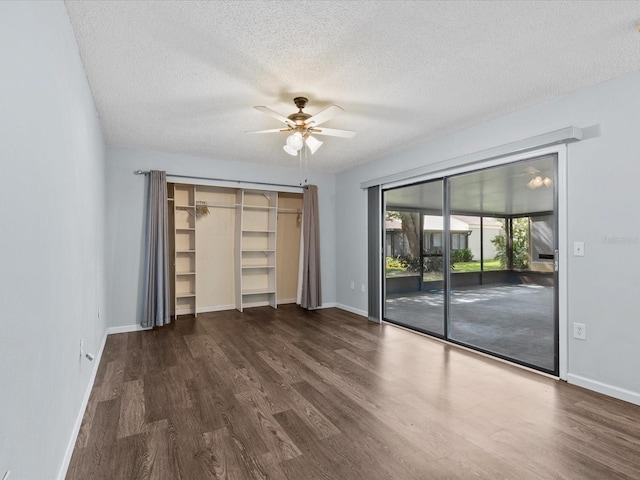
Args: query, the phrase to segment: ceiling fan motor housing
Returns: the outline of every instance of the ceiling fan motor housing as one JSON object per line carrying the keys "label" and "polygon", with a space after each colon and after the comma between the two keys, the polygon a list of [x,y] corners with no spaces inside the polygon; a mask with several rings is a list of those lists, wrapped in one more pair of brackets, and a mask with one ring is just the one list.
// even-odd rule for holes
{"label": "ceiling fan motor housing", "polygon": [[302,112],[302,110],[306,105],[309,100],[305,97],[297,97],[293,99],[297,108],[299,108],[299,112],[293,113],[287,117],[298,125],[303,126],[306,120],[312,116],[312,115]]}

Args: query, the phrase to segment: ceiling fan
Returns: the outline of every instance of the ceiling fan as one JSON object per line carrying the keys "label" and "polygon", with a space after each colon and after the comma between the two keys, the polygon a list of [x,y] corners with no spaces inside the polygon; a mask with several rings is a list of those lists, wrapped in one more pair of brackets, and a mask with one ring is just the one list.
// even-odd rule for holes
{"label": "ceiling fan", "polygon": [[296,97],[293,100],[299,111],[287,116],[282,115],[265,106],[254,106],[255,109],[285,123],[287,128],[250,131],[245,133],[270,133],[281,132],[290,133],[283,148],[285,152],[295,157],[301,149],[306,145],[313,155],[323,143],[310,134],[333,136],[347,138],[354,138],[356,131],[338,129],[324,128],[317,127],[344,111],[341,107],[334,105],[329,106],[315,115],[311,115],[302,111],[305,107],[308,101],[307,97]]}

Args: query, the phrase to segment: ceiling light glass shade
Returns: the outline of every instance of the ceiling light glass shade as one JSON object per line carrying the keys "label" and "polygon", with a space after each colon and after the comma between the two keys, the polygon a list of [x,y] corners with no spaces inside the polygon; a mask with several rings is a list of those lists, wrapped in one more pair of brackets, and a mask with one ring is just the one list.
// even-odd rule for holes
{"label": "ceiling light glass shade", "polygon": [[314,137],[310,135],[309,134],[306,138],[306,144],[312,154],[313,154],[322,146],[323,142],[318,140]]}
{"label": "ceiling light glass shade", "polygon": [[289,136],[286,141],[287,146],[292,149],[296,151],[302,149],[304,145],[304,141],[301,133],[299,132],[295,132],[295,133]]}
{"label": "ceiling light glass shade", "polygon": [[543,180],[543,185],[544,183],[545,187],[551,187],[553,184],[553,180],[551,178],[547,177],[546,176]]}
{"label": "ceiling light glass shade", "polygon": [[527,184],[526,186],[530,189],[534,189],[537,188],[534,184],[534,179],[531,179]]}
{"label": "ceiling light glass shade", "polygon": [[288,145],[284,145],[283,147],[284,151],[290,155],[295,156],[297,156],[298,152],[294,149],[290,148]]}
{"label": "ceiling light glass shade", "polygon": [[542,186],[543,185],[543,181],[541,177],[540,176],[536,176],[533,180],[533,182],[534,188],[538,188]]}

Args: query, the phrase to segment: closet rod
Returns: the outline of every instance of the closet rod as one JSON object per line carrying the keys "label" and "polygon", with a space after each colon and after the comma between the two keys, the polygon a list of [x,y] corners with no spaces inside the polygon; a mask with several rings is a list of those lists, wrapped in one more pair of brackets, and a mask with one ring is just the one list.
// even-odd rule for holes
{"label": "closet rod", "polygon": [[[303,184],[297,185],[283,184],[271,183],[255,181],[244,181],[232,179],[228,179],[208,177],[204,177],[184,175],[174,174],[167,173],[166,176],[169,177],[190,179],[197,180],[221,181],[224,182],[234,182],[240,184],[251,184],[268,186],[300,188],[304,188]],[[147,171],[137,170],[133,172],[136,175],[147,175],[151,172]]]}

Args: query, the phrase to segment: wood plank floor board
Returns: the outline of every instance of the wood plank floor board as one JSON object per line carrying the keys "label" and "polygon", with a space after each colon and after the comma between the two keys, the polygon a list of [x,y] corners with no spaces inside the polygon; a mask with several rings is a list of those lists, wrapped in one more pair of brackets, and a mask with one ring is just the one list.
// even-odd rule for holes
{"label": "wood plank floor board", "polygon": [[108,337],[66,476],[67,480],[377,480],[473,479],[546,480],[640,480],[640,406],[635,406],[389,325],[374,324],[361,317],[334,308],[309,312],[288,304],[276,309],[268,307],[185,316],[160,329],[113,335]]}
{"label": "wood plank floor board", "polygon": [[[144,353],[142,343],[142,335],[137,332],[118,334],[126,338],[127,342],[124,361],[125,363],[124,381],[136,380],[147,372],[143,363],[143,359]],[[107,351],[107,346],[105,346],[105,351]],[[118,335],[109,335],[113,337]]]}
{"label": "wood plank floor board", "polygon": [[[433,454],[434,449],[425,448],[424,431],[420,431],[419,435],[407,435],[407,429],[403,427],[401,434],[389,427],[373,413],[359,405],[357,401],[352,400],[337,389],[321,392],[304,381],[293,386],[298,391],[306,398],[345,436],[355,442],[363,438],[370,438],[380,452],[395,458],[404,456],[420,450],[423,454]],[[415,442],[416,438],[420,443]],[[446,454],[450,453],[447,449]]]}
{"label": "wood plank floor board", "polygon": [[139,434],[128,436],[124,438],[119,438],[116,443],[111,467],[105,476],[105,480],[113,478],[122,479],[148,480],[150,474],[147,456],[147,436],[144,432]]}
{"label": "wood plank floor board", "polygon": [[122,390],[121,409],[118,421],[118,429],[117,438],[122,438],[140,434],[144,432],[145,418],[145,410],[144,387],[142,379],[125,382],[123,392]]}
{"label": "wood plank floor board", "polygon": [[336,449],[329,443],[318,440],[307,426],[296,413],[290,410],[273,415],[279,424],[287,431],[302,453],[300,457],[283,462],[287,470],[294,467],[296,476],[291,478],[303,478],[308,467],[317,476],[317,472],[322,472],[319,478],[343,479],[347,478],[357,480],[363,478],[358,470],[353,468],[355,459],[347,454],[344,450]]}
{"label": "wood plank floor board", "polygon": [[201,461],[208,472],[208,478],[219,480],[243,480],[246,478],[250,478],[241,457],[237,455],[230,436],[225,428],[220,428],[210,432],[206,432],[203,436],[206,448],[206,453],[201,454]]}
{"label": "wood plank floor board", "polygon": [[151,422],[145,425],[146,437],[146,447],[148,463],[149,477],[150,480],[158,480],[172,478],[180,479],[181,477],[179,473],[178,462],[176,454],[176,441],[168,421],[165,419]]}
{"label": "wood plank floor board", "polygon": [[279,460],[287,460],[301,455],[300,451],[296,445],[289,436],[274,419],[274,416],[270,414],[269,409],[262,400],[261,396],[253,392],[247,392],[234,395],[237,400],[244,408],[248,420],[259,428],[260,437],[264,439],[266,445],[270,453]]}

